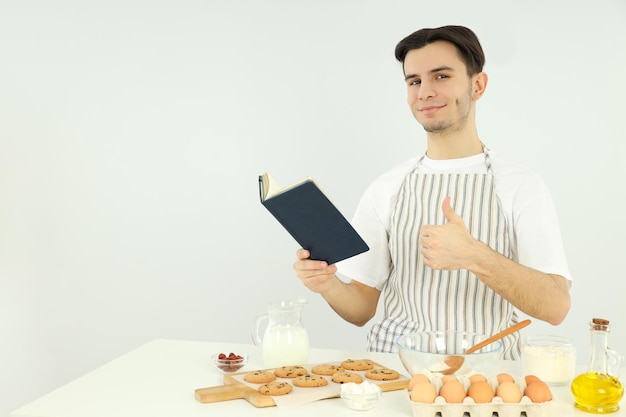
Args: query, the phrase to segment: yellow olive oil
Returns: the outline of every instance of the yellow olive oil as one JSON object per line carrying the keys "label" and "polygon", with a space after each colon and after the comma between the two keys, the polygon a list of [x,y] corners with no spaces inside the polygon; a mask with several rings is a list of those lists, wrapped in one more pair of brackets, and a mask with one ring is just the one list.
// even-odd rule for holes
{"label": "yellow olive oil", "polygon": [[615,377],[610,375],[593,372],[589,372],[577,376],[573,381],[571,385],[571,391],[575,400],[575,407],[584,411],[599,414],[611,413],[619,410],[619,403],[623,396],[624,392],[624,388],[620,381]]}

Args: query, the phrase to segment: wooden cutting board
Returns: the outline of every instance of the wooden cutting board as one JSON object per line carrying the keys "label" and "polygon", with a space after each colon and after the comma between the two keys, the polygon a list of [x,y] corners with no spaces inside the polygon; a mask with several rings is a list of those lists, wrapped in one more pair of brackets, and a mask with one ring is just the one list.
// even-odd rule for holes
{"label": "wooden cutting board", "polygon": [[[256,407],[266,407],[277,406],[272,396],[264,395],[254,388],[241,382],[234,377],[244,375],[249,372],[254,372],[254,370],[247,371],[229,374],[224,374],[224,385],[195,389],[195,396],[196,400],[202,403],[208,403],[224,401],[236,399],[244,399]],[[404,389],[408,386],[409,379],[405,376],[401,374],[399,379],[391,381],[376,381],[365,378],[371,383],[379,385],[383,392]],[[333,398],[340,397],[338,393],[324,398]],[[298,395],[296,390],[286,395]],[[313,365],[302,365],[310,370]],[[374,362],[375,367],[385,367]],[[307,390],[313,390],[318,388],[307,388]],[[364,372],[354,371],[353,372],[364,374]],[[331,381],[328,384],[336,384]],[[338,364],[334,362],[328,362]]]}

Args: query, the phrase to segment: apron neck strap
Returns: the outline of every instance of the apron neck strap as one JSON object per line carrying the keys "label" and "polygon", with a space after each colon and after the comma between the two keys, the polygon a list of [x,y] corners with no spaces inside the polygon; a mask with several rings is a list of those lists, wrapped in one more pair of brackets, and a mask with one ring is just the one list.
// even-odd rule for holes
{"label": "apron neck strap", "polygon": [[[485,163],[487,170],[488,173],[492,173],[492,164],[491,159],[489,154],[490,150],[489,149],[485,144],[481,142],[482,147],[484,156],[485,158]],[[423,153],[425,154],[421,156],[416,165],[416,169],[418,168],[421,163],[422,163],[424,158],[426,157],[426,153]]]}

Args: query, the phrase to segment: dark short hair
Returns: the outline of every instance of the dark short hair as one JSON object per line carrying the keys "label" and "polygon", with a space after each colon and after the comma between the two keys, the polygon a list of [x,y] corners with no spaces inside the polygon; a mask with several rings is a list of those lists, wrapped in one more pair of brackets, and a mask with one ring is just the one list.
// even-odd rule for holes
{"label": "dark short hair", "polygon": [[421,29],[409,35],[399,42],[395,49],[395,55],[397,60],[403,63],[409,50],[419,49],[431,43],[438,41],[444,41],[452,43],[456,48],[460,56],[466,67],[468,75],[471,76],[482,71],[485,63],[485,58],[483,50],[478,38],[472,30],[463,26],[457,26],[449,25],[436,28],[427,28]]}

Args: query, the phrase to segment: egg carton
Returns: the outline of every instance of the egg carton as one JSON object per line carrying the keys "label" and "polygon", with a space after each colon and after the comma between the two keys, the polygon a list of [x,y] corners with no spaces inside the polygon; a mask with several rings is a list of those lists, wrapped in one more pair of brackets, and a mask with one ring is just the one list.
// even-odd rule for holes
{"label": "egg carton", "polygon": [[499,417],[519,417],[523,412],[528,417],[551,417],[550,408],[552,401],[543,403],[532,403],[528,397],[523,397],[519,403],[505,403],[498,397],[494,398],[491,403],[483,404],[476,404],[472,399],[468,397],[460,404],[447,404],[442,397],[437,397],[434,403],[430,404],[416,402],[409,400],[414,417],[462,417],[466,416],[477,417],[491,417],[495,414]]}
{"label": "egg carton", "polygon": [[[470,397],[465,397],[462,403],[447,403],[443,397],[437,396],[433,403],[425,403],[412,401],[408,395],[407,395],[412,411],[414,417],[491,417],[495,414],[499,417],[518,417],[524,413],[526,417],[550,417],[553,401],[549,401],[541,403],[534,403],[527,396],[523,396],[519,402],[515,403],[506,403],[499,397],[495,396],[490,403],[477,403]],[[429,378],[438,393],[442,385],[441,379],[441,375],[424,372]],[[514,377],[515,383],[523,394],[526,387],[525,381],[523,377]],[[498,384],[496,376],[487,378],[487,382],[491,385],[495,392]],[[467,390],[470,384],[468,376],[457,377]]]}

